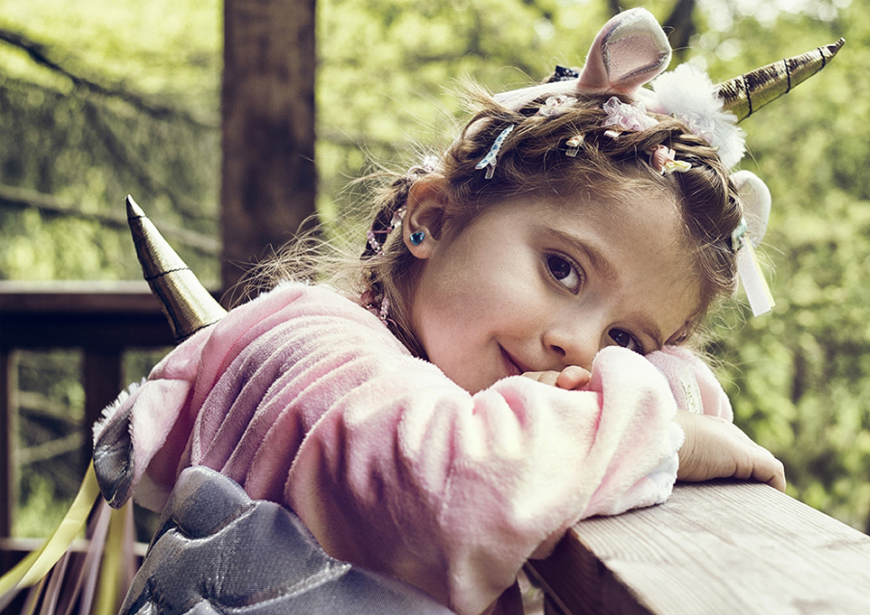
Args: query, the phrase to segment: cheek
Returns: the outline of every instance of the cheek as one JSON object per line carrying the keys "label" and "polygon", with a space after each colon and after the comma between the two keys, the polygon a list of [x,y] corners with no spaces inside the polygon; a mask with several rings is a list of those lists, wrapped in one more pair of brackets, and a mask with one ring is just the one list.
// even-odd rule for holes
{"label": "cheek", "polygon": [[442,278],[435,282],[420,286],[412,311],[413,325],[418,338],[431,361],[446,371],[462,357],[472,354],[475,346],[479,346],[492,330],[499,311],[496,307],[500,301],[492,296],[492,289],[487,284],[479,282],[472,284],[457,278],[446,279]]}
{"label": "cheek", "polygon": [[418,281],[412,309],[413,326],[430,359],[454,353],[460,348],[469,353],[495,335],[520,336],[527,327],[530,316],[543,312],[542,298],[546,296],[546,283],[543,277],[537,252],[524,245],[509,249],[501,242],[491,245],[484,236],[471,243],[471,249],[454,250],[448,258],[428,263]]}

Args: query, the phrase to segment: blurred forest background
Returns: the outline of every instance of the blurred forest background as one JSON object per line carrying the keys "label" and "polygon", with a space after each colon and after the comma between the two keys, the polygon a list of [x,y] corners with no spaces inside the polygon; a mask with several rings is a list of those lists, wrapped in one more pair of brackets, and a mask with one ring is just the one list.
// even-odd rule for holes
{"label": "blurred forest background", "polygon": [[[674,60],[699,62],[717,81],[845,37],[847,44],[828,69],[744,123],[750,152],[741,164],[767,180],[775,203],[764,248],[777,305],[774,313],[752,320],[741,296],[715,315],[707,350],[720,361],[723,381],[734,402],[738,423],[786,464],[791,495],[867,533],[870,528],[870,290],[865,274],[870,262],[870,0],[658,0],[649,2],[580,0],[323,0],[317,1],[317,210],[328,228],[349,221],[342,214],[355,196],[342,188],[379,164],[403,170],[450,140],[449,130],[460,109],[453,92],[467,76],[495,91],[541,79],[557,64],[581,66],[594,34],[616,9],[643,5],[686,37]],[[213,287],[220,281],[220,87],[222,64],[222,3],[211,0],[0,0],[0,280],[113,280],[142,279],[124,220],[123,196],[132,193],[201,278]],[[48,440],[70,437],[68,424],[57,416],[81,417],[83,398],[77,352],[23,352],[19,355],[21,506],[14,531],[19,535],[44,536],[64,511],[81,478],[78,459],[38,454]],[[129,358],[130,379],[146,373],[155,356]]]}

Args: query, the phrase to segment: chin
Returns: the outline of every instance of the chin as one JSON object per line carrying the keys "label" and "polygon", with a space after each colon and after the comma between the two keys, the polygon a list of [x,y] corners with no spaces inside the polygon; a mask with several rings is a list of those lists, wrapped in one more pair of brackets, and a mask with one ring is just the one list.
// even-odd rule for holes
{"label": "chin", "polygon": [[456,381],[459,385],[470,393],[475,394],[489,388],[505,376],[501,376],[491,379],[477,379],[473,382],[464,383]]}
{"label": "chin", "polygon": [[445,375],[456,384],[471,394],[474,394],[490,386],[489,384],[484,384],[478,379],[463,378],[461,374],[449,373],[445,371]]}

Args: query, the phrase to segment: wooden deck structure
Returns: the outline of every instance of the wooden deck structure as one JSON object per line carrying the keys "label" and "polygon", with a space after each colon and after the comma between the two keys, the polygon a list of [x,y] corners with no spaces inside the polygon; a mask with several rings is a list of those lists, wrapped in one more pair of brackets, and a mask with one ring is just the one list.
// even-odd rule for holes
{"label": "wooden deck structure", "polygon": [[[547,590],[547,610],[549,614],[676,615],[718,614],[813,615],[870,613],[870,537],[764,485],[732,481],[678,485],[667,504],[618,516],[586,520],[573,527],[549,559],[531,562],[527,569]],[[81,348],[84,354],[85,422],[89,425],[121,389],[121,359],[126,348],[158,348],[172,345],[172,336],[160,307],[144,283],[28,283],[0,282],[0,537],[0,550],[10,557],[16,543],[9,540],[16,496],[15,418],[17,414],[15,352],[20,349]]]}
{"label": "wooden deck structure", "polygon": [[666,504],[617,516],[588,519],[574,526],[549,559],[530,563],[532,571],[549,590],[551,612],[575,615],[865,615],[870,612],[870,537],[768,486],[738,481],[716,481],[707,483],[679,484]]}

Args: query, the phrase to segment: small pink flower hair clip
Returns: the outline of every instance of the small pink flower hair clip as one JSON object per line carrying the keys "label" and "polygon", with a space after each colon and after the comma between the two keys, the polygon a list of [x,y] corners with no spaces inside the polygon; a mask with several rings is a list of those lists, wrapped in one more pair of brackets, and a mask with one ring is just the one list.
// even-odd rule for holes
{"label": "small pink flower hair clip", "polygon": [[577,98],[571,96],[559,95],[547,97],[544,103],[539,109],[537,114],[547,117],[554,117],[564,113],[577,102]]}
{"label": "small pink flower hair clip", "polygon": [[660,145],[650,151],[649,163],[655,170],[661,174],[677,172],[685,172],[691,169],[691,164],[686,161],[676,160],[675,156],[676,154],[674,150],[664,145]]}
{"label": "small pink flower hair clip", "polygon": [[653,127],[657,125],[658,121],[647,114],[645,106],[642,102],[636,101],[631,104],[624,103],[614,96],[604,103],[603,108],[606,114],[606,118],[603,125],[617,127],[624,131],[642,131]]}

